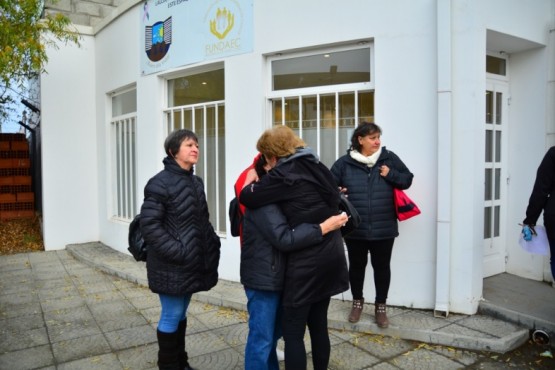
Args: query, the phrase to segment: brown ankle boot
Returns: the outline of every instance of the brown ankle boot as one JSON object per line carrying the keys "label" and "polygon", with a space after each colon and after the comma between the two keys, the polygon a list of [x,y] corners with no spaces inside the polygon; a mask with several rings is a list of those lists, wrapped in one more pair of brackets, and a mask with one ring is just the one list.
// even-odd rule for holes
{"label": "brown ankle boot", "polygon": [[376,303],[375,306],[375,319],[378,326],[378,327],[383,328],[387,328],[389,324],[389,321],[386,314],[386,304],[384,303]]}
{"label": "brown ankle boot", "polygon": [[364,300],[364,298],[360,299],[357,299],[353,300],[352,304],[352,308],[350,313],[348,319],[349,322],[354,323],[358,322],[360,319],[363,308]]}

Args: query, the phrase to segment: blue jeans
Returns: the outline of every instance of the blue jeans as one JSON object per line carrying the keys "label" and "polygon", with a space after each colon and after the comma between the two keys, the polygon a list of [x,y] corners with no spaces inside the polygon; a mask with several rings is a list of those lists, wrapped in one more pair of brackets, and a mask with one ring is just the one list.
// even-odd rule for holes
{"label": "blue jeans", "polygon": [[191,299],[192,294],[188,294],[181,296],[174,296],[159,294],[159,298],[161,303],[161,314],[158,326],[158,331],[165,333],[175,333],[178,328],[179,322],[186,318],[186,312]]}
{"label": "blue jeans", "polygon": [[248,300],[247,305],[249,316],[249,331],[247,341],[245,348],[245,370],[279,370],[279,364],[276,352],[277,342],[281,335],[281,328],[280,324],[282,311],[281,306],[281,292],[275,292],[258,290],[245,288],[245,292]]}

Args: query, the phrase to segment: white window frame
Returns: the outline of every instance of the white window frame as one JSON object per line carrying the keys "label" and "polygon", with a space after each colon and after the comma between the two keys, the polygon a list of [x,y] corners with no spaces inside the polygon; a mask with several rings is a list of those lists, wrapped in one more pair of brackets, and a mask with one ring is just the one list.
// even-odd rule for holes
{"label": "white window frame", "polygon": [[[209,153],[206,151],[208,138],[207,117],[207,110],[213,108],[216,115],[215,125],[217,130],[223,130],[225,133],[225,127],[220,128],[219,109],[223,108],[225,113],[225,100],[211,101],[203,103],[169,107],[169,102],[168,89],[167,85],[169,80],[193,75],[211,70],[224,69],[223,63],[212,64],[212,65],[189,69],[185,72],[167,74],[163,76],[166,81],[166,85],[165,89],[166,95],[165,103],[166,107],[163,111],[164,119],[164,133],[166,137],[175,127],[185,128],[185,111],[191,111],[192,119],[192,131],[196,133],[197,125],[195,111],[202,110],[203,114],[204,122],[202,122],[203,131],[202,140],[204,141],[199,143],[201,150],[204,148],[204,153],[201,157],[203,162],[203,173],[197,173],[195,167],[195,174],[202,178],[207,190],[210,183],[214,182],[215,199],[211,199],[207,191],[206,194],[207,200],[210,211],[210,220],[216,232],[220,236],[225,236],[227,231],[227,225],[225,219],[227,212],[227,205],[224,199],[220,195],[225,185],[225,176],[216,176],[213,179],[209,174],[208,169],[209,155],[214,156],[215,169],[215,173],[219,174],[221,168],[225,168],[225,154],[223,157],[224,162],[223,164],[217,159],[220,157],[219,144],[220,140],[218,135],[214,133],[215,146],[215,150]],[[181,122],[174,122],[174,112],[180,112]],[[223,121],[225,126],[225,116]],[[210,206],[215,203],[215,207]],[[223,139],[225,142],[225,135]]]}
{"label": "white window frame", "polygon": [[138,212],[136,201],[137,189],[137,147],[136,149],[137,111],[116,116],[112,116],[112,99],[117,96],[134,90],[136,99],[136,86],[118,90],[109,94],[109,100],[110,152],[108,157],[111,181],[109,181],[111,199],[110,215],[112,219],[123,221],[131,221]]}
{"label": "white window frame", "polygon": [[[317,119],[316,117],[317,142],[316,147],[313,148],[320,157],[323,149],[321,143],[320,129],[321,125],[320,108],[320,97],[326,95],[335,95],[335,107],[339,106],[339,94],[352,93],[355,95],[355,107],[354,128],[359,123],[358,110],[358,94],[362,92],[375,92],[374,71],[374,46],[372,41],[359,41],[354,44],[330,48],[313,49],[306,51],[290,53],[277,53],[267,58],[269,88],[266,94],[266,121],[270,127],[273,122],[273,111],[272,100],[281,99],[282,115],[282,124],[286,126],[285,115],[285,99],[301,99],[305,97],[316,97],[317,105]],[[272,90],[272,61],[283,59],[297,58],[320,54],[368,48],[370,53],[370,81],[366,82],[309,87],[296,89]],[[340,153],[339,136],[339,110],[336,108],[335,117],[335,135],[334,158],[336,159],[345,153]],[[302,120],[302,110],[299,115],[299,136],[303,139]]]}

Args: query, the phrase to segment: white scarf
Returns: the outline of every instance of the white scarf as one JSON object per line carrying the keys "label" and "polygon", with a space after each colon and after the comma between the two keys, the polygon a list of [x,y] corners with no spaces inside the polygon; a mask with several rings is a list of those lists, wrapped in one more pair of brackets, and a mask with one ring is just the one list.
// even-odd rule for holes
{"label": "white scarf", "polygon": [[376,152],[369,156],[365,156],[356,150],[354,150],[354,149],[350,151],[350,156],[355,160],[361,163],[365,164],[369,167],[373,167],[376,163],[378,159],[380,156],[382,150],[381,146]]}

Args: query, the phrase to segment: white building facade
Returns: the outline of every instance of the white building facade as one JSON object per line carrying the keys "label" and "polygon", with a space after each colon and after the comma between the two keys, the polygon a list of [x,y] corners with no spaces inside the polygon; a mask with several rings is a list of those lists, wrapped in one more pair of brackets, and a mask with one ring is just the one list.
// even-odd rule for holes
{"label": "white building facade", "polygon": [[[148,1],[150,15],[145,18],[145,1],[127,0],[94,27],[76,26],[82,36],[80,47],[64,46],[49,52],[48,74],[41,76],[43,226],[45,249],[63,249],[68,244],[99,241],[126,254],[128,224],[141,207],[145,182],[162,168],[163,141],[170,130],[181,127],[191,128],[200,136],[201,160],[194,171],[204,179],[212,221],[222,240],[219,274],[222,279],[239,281],[240,246],[238,238],[231,237],[227,212],[235,180],[256,154],[255,144],[262,131],[276,124],[288,124],[316,151],[327,166],[346,151],[350,134],[360,120],[372,120],[383,128],[382,143],[400,156],[415,176],[408,193],[423,211],[420,216],[401,223],[392,258],[392,281],[387,303],[391,305],[435,310],[439,314],[477,312],[485,277],[505,272],[532,279],[552,281],[547,257],[527,253],[518,246],[518,236],[537,168],[546,150],[555,143],[555,0],[394,0],[296,1],[228,0]],[[174,22],[170,51],[159,52],[154,70],[145,72],[145,24],[154,25],[157,6],[165,6],[175,22],[181,12],[189,11],[201,28],[194,42],[204,42],[214,35],[213,47],[245,47],[239,52],[220,56],[206,48],[203,60],[191,61],[184,56],[162,65],[171,52],[192,53],[187,43],[179,44],[180,28]],[[226,32],[212,33],[209,22],[226,8],[228,18],[220,19]],[[367,299],[375,295],[370,271],[364,289]],[[241,40],[234,34],[241,25]],[[342,298],[352,299],[347,291]]]}

